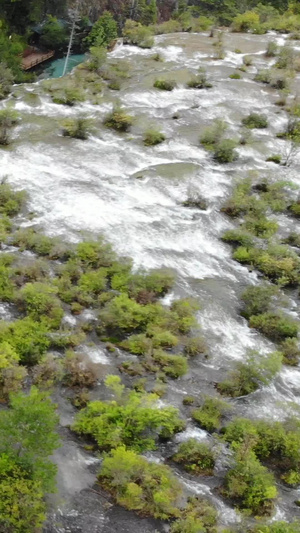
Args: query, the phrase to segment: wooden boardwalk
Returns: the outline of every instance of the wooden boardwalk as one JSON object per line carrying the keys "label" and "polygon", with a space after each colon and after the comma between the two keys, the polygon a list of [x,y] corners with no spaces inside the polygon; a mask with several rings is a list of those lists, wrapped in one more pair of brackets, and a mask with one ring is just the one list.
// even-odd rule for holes
{"label": "wooden boardwalk", "polygon": [[22,58],[22,62],[21,65],[23,70],[27,71],[41,63],[45,62],[46,61],[55,55],[55,51],[44,52],[34,51]]}

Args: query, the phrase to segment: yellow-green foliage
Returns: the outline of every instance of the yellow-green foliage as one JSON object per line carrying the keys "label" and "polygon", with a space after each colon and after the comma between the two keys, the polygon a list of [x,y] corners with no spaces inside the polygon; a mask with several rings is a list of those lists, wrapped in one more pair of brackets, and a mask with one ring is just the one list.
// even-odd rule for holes
{"label": "yellow-green foliage", "polygon": [[141,393],[124,388],[118,376],[109,376],[106,380],[106,386],[114,392],[115,399],[109,402],[95,401],[89,403],[87,407],[77,415],[73,428],[76,432],[92,436],[101,450],[109,450],[123,444],[138,451],[150,450],[155,448],[157,439],[161,436],[166,438],[183,429],[184,424],[175,408],[171,407],[158,408],[157,403],[158,397],[153,394]]}
{"label": "yellow-green foliage", "polygon": [[195,409],[192,413],[192,418],[202,427],[208,431],[211,432],[220,428],[222,424],[222,420],[226,413],[230,412],[231,408],[229,404],[218,398],[206,397],[203,404],[200,408]]}
{"label": "yellow-green foliage", "polygon": [[235,464],[231,470],[227,473],[224,483],[223,492],[224,496],[233,501],[238,508],[249,514],[256,516],[261,516],[270,514],[274,506],[274,500],[277,495],[277,491],[273,475],[259,462],[253,451],[247,451],[242,448],[236,452]]}
{"label": "yellow-green foliage", "polygon": [[215,459],[214,453],[213,453],[208,445],[200,442],[195,439],[190,439],[180,444],[177,452],[173,455],[172,459],[176,462],[182,464],[185,469],[189,472],[196,474],[208,475],[212,475],[213,469],[214,469]]}
{"label": "yellow-green foliage", "polygon": [[110,452],[112,453],[104,458],[98,478],[101,485],[102,485],[112,493],[118,503],[129,510],[134,510],[144,515],[154,516],[156,518],[167,519],[180,516],[180,512],[177,506],[182,490],[177,480],[169,467],[153,463],[149,463],[145,458],[137,455],[134,451],[125,449],[125,447],[120,447]]}

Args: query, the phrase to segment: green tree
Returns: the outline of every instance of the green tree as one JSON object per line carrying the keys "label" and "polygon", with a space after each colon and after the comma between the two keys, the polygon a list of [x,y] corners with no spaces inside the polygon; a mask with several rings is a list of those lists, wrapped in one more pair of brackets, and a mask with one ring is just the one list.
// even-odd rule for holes
{"label": "green tree", "polygon": [[59,440],[55,430],[58,420],[55,410],[55,406],[46,394],[33,387],[28,395],[21,393],[11,396],[10,410],[0,411],[0,454],[4,454],[17,462],[20,467],[27,472],[33,482],[38,482],[44,492],[54,490],[55,482],[56,467],[48,458],[59,445]]}
{"label": "green tree", "polygon": [[43,27],[43,32],[41,38],[41,43],[46,47],[57,50],[61,48],[66,44],[68,36],[67,31],[64,25],[55,17],[48,15],[48,19],[46,23]]}
{"label": "green tree", "polygon": [[6,533],[32,533],[37,527],[41,527],[45,518],[45,504],[43,500],[43,493],[40,482],[31,480],[28,475],[28,472],[21,467],[18,462],[6,454],[0,454],[0,530]]}
{"label": "green tree", "polygon": [[156,448],[156,441],[159,436],[166,438],[183,429],[184,423],[179,417],[178,409],[171,407],[158,408],[157,403],[158,397],[154,394],[140,393],[126,389],[121,384],[119,376],[108,376],[105,385],[113,391],[116,399],[110,402],[93,401],[77,415],[73,429],[79,433],[90,435],[95,439],[100,449],[108,450],[123,444],[138,451],[150,450]]}
{"label": "green tree", "polygon": [[86,39],[85,38],[85,42],[90,48],[91,46],[98,47],[107,47],[116,39],[118,35],[117,28],[117,24],[114,19],[112,15],[107,10],[103,14],[94,25],[90,33]]}

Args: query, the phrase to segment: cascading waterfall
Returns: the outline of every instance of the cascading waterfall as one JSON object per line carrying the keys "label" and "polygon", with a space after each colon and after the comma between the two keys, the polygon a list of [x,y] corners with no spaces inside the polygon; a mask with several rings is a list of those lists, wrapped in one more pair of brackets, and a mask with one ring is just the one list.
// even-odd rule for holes
{"label": "cascading waterfall", "polygon": [[[248,327],[246,320],[239,316],[239,294],[248,285],[257,283],[258,275],[232,260],[230,246],[221,242],[220,235],[235,225],[219,211],[223,201],[228,196],[237,177],[245,177],[250,170],[260,174],[290,180],[300,186],[299,160],[289,168],[278,168],[272,163],[265,163],[267,155],[283,151],[284,141],[275,137],[288,121],[287,113],[274,105],[276,92],[253,81],[255,70],[273,63],[263,55],[269,40],[284,44],[284,38],[273,35],[227,34],[225,38],[226,57],[223,61],[211,58],[211,42],[206,34],[178,34],[157,37],[155,47],[149,50],[119,45],[109,56],[128,61],[132,73],[118,94],[106,93],[99,106],[85,102],[70,108],[54,104],[38,84],[17,87],[12,101],[24,118],[16,131],[16,141],[9,149],[1,151],[2,173],[9,176],[9,182],[18,189],[25,188],[29,194],[29,208],[35,213],[34,224],[39,224],[48,235],[59,235],[74,242],[83,234],[104,234],[119,254],[132,257],[135,265],[149,268],[167,266],[177,271],[177,282],[172,297],[194,296],[202,303],[198,318],[209,346],[211,356],[207,361],[193,360],[188,374],[175,383],[171,381],[165,401],[180,407],[185,394],[210,393],[214,382],[221,379],[236,360],[241,360],[249,347],[264,352],[274,349],[272,343]],[[154,533],[163,530],[158,522],[140,518],[119,508],[113,513],[105,512],[105,495],[91,491],[98,465],[92,454],[82,449],[66,430],[74,415],[74,409],[62,398],[55,398],[59,405],[63,446],[54,454],[59,468],[57,496],[51,498],[51,513],[44,531],[48,533],[73,531]],[[232,138],[236,136],[242,118],[253,111],[266,114],[269,122],[269,130],[255,131],[252,145],[238,148],[240,157],[237,162],[223,166],[213,162],[211,156],[199,143],[200,132],[215,118],[227,120]],[[234,402],[238,413],[243,416],[255,415],[271,419],[281,419],[286,415],[287,401],[300,405],[300,368],[284,367],[273,384]],[[90,115],[99,126],[117,98],[136,118],[131,136],[120,136],[100,126],[86,142],[67,139],[58,135],[60,121],[67,116]],[[221,523],[225,525],[240,519],[230,506],[212,493],[214,483],[178,473],[191,492],[210,495],[220,512]],[[300,490],[281,489],[275,518],[288,519],[297,513],[292,503],[300,497]],[[156,148],[142,146],[141,135],[145,124],[159,125],[168,139]],[[213,87],[209,90],[186,89],[185,84],[191,73],[196,73],[199,67],[205,67]],[[204,211],[183,207],[181,203],[192,189],[207,199],[208,209]],[[177,88],[170,93],[153,89],[153,79],[165,74],[177,80]],[[229,76],[247,54],[253,55],[254,64],[240,80],[230,80]],[[114,361],[100,348],[85,354],[96,363],[114,366]],[[177,437],[178,441],[192,437],[200,440],[210,437],[189,422],[188,429]],[[281,228],[292,227],[288,218],[280,214]],[[291,312],[298,317],[298,302],[291,302]],[[155,63],[151,58],[157,52],[165,61]],[[39,95],[36,100],[29,98],[33,90]],[[176,121],[172,118],[175,112],[180,116]],[[234,53],[239,47],[244,54]],[[298,74],[293,84],[300,83]],[[156,451],[155,458],[163,458]]]}

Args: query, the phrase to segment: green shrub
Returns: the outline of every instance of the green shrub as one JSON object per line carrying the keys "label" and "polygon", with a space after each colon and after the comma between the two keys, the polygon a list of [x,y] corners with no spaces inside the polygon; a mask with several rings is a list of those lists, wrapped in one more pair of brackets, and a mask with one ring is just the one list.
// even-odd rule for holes
{"label": "green shrub", "polygon": [[290,207],[290,211],[294,216],[298,218],[299,216],[300,218],[300,202],[299,202],[292,204]]}
{"label": "green shrub", "polygon": [[248,248],[241,246],[237,248],[233,255],[233,258],[242,263],[246,263],[254,265],[259,270],[268,278],[282,286],[299,284],[299,258],[292,250],[285,246],[279,245],[269,245],[267,249],[265,250],[259,248],[251,247]]}
{"label": "green shrub", "polygon": [[192,413],[192,418],[202,427],[208,431],[211,432],[220,428],[222,419],[230,410],[229,404],[217,398],[206,397],[202,406],[202,407],[195,409]]}
{"label": "green shrub", "polygon": [[280,341],[289,338],[297,337],[299,328],[298,323],[294,320],[286,316],[270,312],[266,312],[255,316],[251,316],[249,323],[250,327],[256,329],[265,335],[272,340],[276,341]]}
{"label": "green shrub", "polygon": [[295,232],[291,232],[285,240],[284,238],[284,243],[297,248],[300,248],[300,234],[299,234]]}
{"label": "green shrub", "polygon": [[278,231],[279,225],[275,220],[269,220],[266,216],[262,215],[258,218],[257,216],[251,215],[245,216],[245,220],[242,226],[249,232],[258,237],[266,239],[271,237],[273,235]]}
{"label": "green shrub", "polygon": [[208,204],[205,198],[198,194],[194,194],[190,196],[184,201],[183,201],[181,205],[185,207],[195,208],[203,210],[205,210],[208,208]]}
{"label": "green shrub", "polygon": [[112,249],[111,245],[106,243],[102,238],[98,238],[98,240],[92,241],[87,241],[81,242],[77,245],[74,253],[71,260],[67,263],[66,268],[70,267],[71,271],[75,268],[76,271],[78,265],[84,269],[90,268],[111,267],[116,258],[115,254]]}
{"label": "green shrub", "polygon": [[240,79],[243,77],[237,72],[234,73],[229,76],[230,79]]}
{"label": "green shrub", "polygon": [[216,533],[217,515],[216,509],[205,499],[199,496],[188,497],[186,508],[181,511],[181,518],[172,523],[170,531],[172,533]]}
{"label": "green shrub", "polygon": [[212,85],[209,81],[208,83],[207,74],[205,70],[201,70],[198,75],[193,76],[188,82],[187,84],[188,88],[203,89],[212,87]]}
{"label": "green shrub", "polygon": [[127,114],[121,109],[117,107],[115,107],[111,113],[105,118],[104,122],[105,126],[120,132],[125,132],[129,131],[133,123],[133,118],[132,116]]}
{"label": "green shrub", "polygon": [[159,437],[169,438],[175,433],[183,429],[184,423],[179,417],[178,410],[172,407],[159,408],[156,406],[158,398],[156,395],[126,390],[117,376],[108,376],[106,380],[106,386],[114,392],[115,400],[107,402],[99,401],[90,402],[77,416],[73,426],[74,431],[92,437],[96,442],[99,449],[107,451],[123,444],[127,447],[140,451],[156,449],[156,443]]}
{"label": "green shrub", "polygon": [[207,346],[203,337],[193,337],[186,340],[184,350],[185,354],[191,357],[192,357],[196,356],[200,354],[207,353]]}
{"label": "green shrub", "polygon": [[223,492],[224,496],[228,498],[234,502],[238,508],[250,514],[257,516],[261,516],[270,514],[274,505],[274,500],[278,494],[273,476],[258,460],[253,452],[241,449],[236,455],[236,462],[234,467],[227,473],[224,483]]}
{"label": "green shrub", "polygon": [[267,69],[263,69],[263,70],[258,71],[254,79],[255,81],[267,84],[270,84],[271,82],[271,71]]}
{"label": "green shrub", "polygon": [[252,352],[247,357],[245,362],[240,362],[236,364],[236,369],[231,371],[226,379],[217,385],[217,390],[222,394],[234,397],[238,397],[250,394],[258,389],[262,385],[268,385],[281,368],[282,360],[282,354],[279,352],[275,352],[259,359],[257,352]]}
{"label": "green shrub", "polygon": [[296,485],[300,483],[300,430],[298,420],[294,419],[287,420],[283,423],[263,420],[251,421],[247,419],[237,418],[231,422],[224,430],[224,436],[226,441],[230,443],[233,449],[243,448],[245,446],[249,449],[251,448],[258,458],[276,467],[276,471],[287,484]]}
{"label": "green shrub", "polygon": [[281,155],[277,154],[275,154],[270,156],[265,160],[268,162],[272,162],[276,164],[280,164],[281,162]]}
{"label": "green shrub", "polygon": [[242,315],[248,319],[254,315],[259,315],[268,312],[274,297],[278,295],[278,288],[271,285],[260,285],[258,286],[251,286],[246,289],[241,295],[241,299],[244,305],[242,312]]}
{"label": "green shrub", "polygon": [[30,318],[35,321],[45,320],[50,328],[59,328],[64,313],[59,300],[56,296],[57,292],[57,289],[44,283],[37,282],[35,283],[27,283],[17,295],[17,301],[21,309],[23,309]]}
{"label": "green shrub", "polygon": [[9,108],[5,108],[0,110],[0,145],[7,145],[11,143],[10,133],[11,129],[16,125],[18,121],[19,115],[15,110]]}
{"label": "green shrub", "polygon": [[163,519],[168,519],[172,517],[179,517],[179,512],[177,505],[178,499],[181,494],[181,488],[177,480],[173,475],[170,469],[166,466],[148,462],[145,458],[139,456],[133,451],[124,449],[126,447],[120,447],[110,452],[112,453],[104,458],[98,478],[101,485],[112,493],[118,504],[128,509],[137,511],[147,516],[148,515]]}
{"label": "green shrub", "polygon": [[298,533],[300,526],[299,522],[297,522],[289,523],[281,521],[279,522],[275,521],[277,522],[272,522],[271,524],[258,526],[253,529],[251,529],[250,533]]}
{"label": "green shrub", "polygon": [[131,20],[127,20],[123,29],[123,38],[124,44],[130,44],[138,46],[142,48],[150,48],[154,45],[154,40],[152,30],[148,27],[144,26],[138,22]]}
{"label": "green shrub", "polygon": [[222,236],[222,240],[225,242],[235,245],[241,245],[246,247],[250,247],[253,246],[254,242],[253,236],[249,233],[242,229],[235,229],[231,230],[227,230]]}
{"label": "green shrub", "polygon": [[223,136],[226,131],[228,126],[224,121],[217,119],[212,125],[205,129],[203,133],[200,138],[200,141],[206,148],[211,149],[220,142]]}
{"label": "green shrub", "polygon": [[267,118],[263,115],[254,113],[250,113],[249,115],[242,120],[242,124],[246,127],[250,129],[254,129],[256,128],[260,129],[267,128],[268,126],[268,122]]}
{"label": "green shrub", "polygon": [[52,238],[40,234],[31,228],[27,229],[20,229],[13,235],[12,240],[12,244],[19,247],[22,250],[26,249],[34,252],[42,256],[46,256],[50,255],[54,242]]}
{"label": "green shrub", "polygon": [[238,156],[235,150],[236,146],[236,142],[234,140],[230,139],[225,139],[221,141],[215,146],[214,153],[214,158],[217,162],[222,164],[225,163],[230,163],[235,161],[238,157]]}
{"label": "green shrub", "polygon": [[100,312],[99,318],[104,324],[106,328],[117,331],[124,332],[132,332],[146,325],[147,319],[147,309],[128,297],[126,294],[122,294],[116,297],[107,304]]}
{"label": "green shrub", "polygon": [[208,475],[212,475],[215,463],[214,455],[209,446],[203,443],[199,442],[195,439],[190,439],[180,444],[177,452],[173,455],[172,459],[176,462],[182,464],[187,471],[196,474]]}
{"label": "green shrub", "polygon": [[70,106],[74,106],[76,103],[85,101],[86,98],[84,93],[81,88],[77,87],[69,86],[71,87],[63,87],[60,89],[56,90],[52,96],[53,103]]}
{"label": "green shrub", "polygon": [[48,327],[42,322],[36,322],[29,317],[18,320],[11,323],[2,323],[0,330],[0,342],[7,341],[15,351],[23,364],[33,365],[40,361],[42,357],[46,352],[50,345],[49,332]]}
{"label": "green shrub", "polygon": [[155,88],[166,91],[172,91],[176,86],[176,82],[172,80],[160,79],[156,79],[153,85]]}
{"label": "green shrub", "polygon": [[166,138],[164,134],[158,130],[152,129],[148,129],[145,133],[143,141],[145,146],[154,146],[159,144],[163,142]]}
{"label": "green shrub", "polygon": [[46,24],[43,25],[41,39],[41,43],[44,47],[57,50],[61,49],[66,43],[68,38],[67,31],[65,27],[60,20],[48,14]]}
{"label": "green shrub", "polygon": [[[0,214],[11,217],[19,213],[25,205],[27,197],[25,191],[13,191],[10,185],[3,180],[0,186]],[[9,228],[9,222],[2,219],[5,225]]]}
{"label": "green shrub", "polygon": [[300,142],[300,120],[296,118],[290,118],[287,124],[285,131],[277,135],[277,137],[287,139],[291,141],[298,142],[296,143]]}
{"label": "green shrub", "polygon": [[17,461],[12,459],[7,454],[0,454],[0,493],[1,497],[0,506],[0,528],[4,531],[13,531],[16,533],[21,533],[25,531],[31,531],[42,526],[46,516],[45,512],[46,508],[40,484],[38,480],[34,480],[28,479],[28,473]]}
{"label": "green shrub", "polygon": [[11,88],[14,82],[14,75],[11,69],[3,62],[1,62],[0,65],[0,99],[2,99],[6,97],[11,92]]}
{"label": "green shrub", "polygon": [[267,46],[266,53],[265,52],[266,57],[274,57],[277,55],[278,51],[278,46],[276,42],[274,41],[270,41]]}
{"label": "green shrub", "polygon": [[66,120],[63,125],[63,135],[67,137],[75,138],[77,139],[84,140],[88,139],[90,133],[92,128],[92,124],[90,120],[82,117],[76,117],[78,118]]}
{"label": "green shrub", "polygon": [[278,57],[276,62],[275,67],[279,69],[293,69],[295,65],[295,58],[296,60],[294,49],[289,46],[290,45],[284,45],[280,50],[278,54]]}
{"label": "green shrub", "polygon": [[167,376],[169,376],[175,379],[182,376],[186,374],[188,370],[188,364],[186,358],[182,356],[178,355],[172,355],[167,353],[160,349],[158,349],[153,351],[153,358],[156,363],[158,363]]}
{"label": "green shrub", "polygon": [[117,24],[109,11],[104,11],[103,15],[96,21],[94,25],[88,36],[85,40],[85,44],[89,47],[94,46],[106,48],[118,37]]}
{"label": "green shrub", "polygon": [[243,64],[246,66],[251,66],[253,62],[253,58],[250,56],[248,55],[243,57]]}
{"label": "green shrub", "polygon": [[243,14],[239,14],[233,19],[233,23],[232,27],[233,31],[238,32],[246,32],[250,30],[254,30],[258,28],[260,23],[260,19],[258,14],[254,11],[247,11]]}
{"label": "green shrub", "polygon": [[179,332],[184,334],[189,333],[191,329],[197,325],[197,322],[194,315],[196,311],[200,309],[198,302],[191,299],[187,298],[185,299],[175,300],[171,306],[171,310],[173,318],[176,324],[176,328],[177,328]]}
{"label": "green shrub", "polygon": [[295,338],[286,338],[285,340],[281,342],[280,347],[280,351],[282,352],[283,356],[283,362],[286,364],[293,366],[297,366],[299,362],[300,354],[300,352],[297,339]]}

